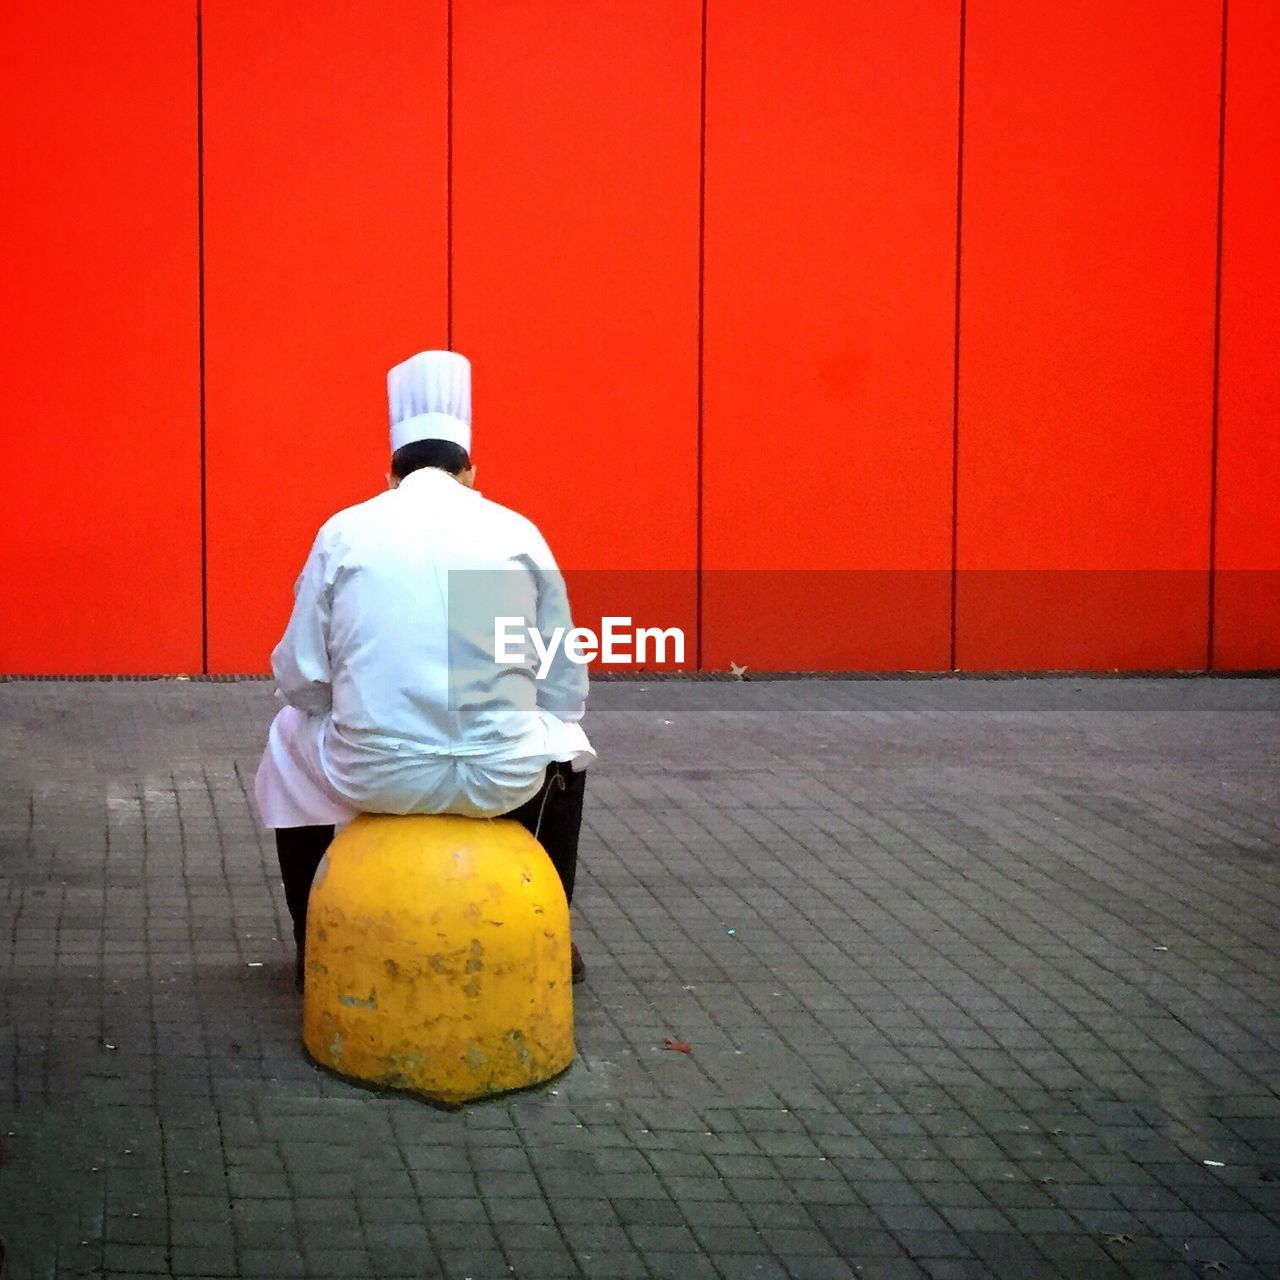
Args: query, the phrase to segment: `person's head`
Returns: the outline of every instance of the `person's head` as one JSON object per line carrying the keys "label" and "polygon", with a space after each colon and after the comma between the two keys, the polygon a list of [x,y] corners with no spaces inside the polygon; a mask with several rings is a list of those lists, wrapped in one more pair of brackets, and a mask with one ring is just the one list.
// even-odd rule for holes
{"label": "person's head", "polygon": [[410,442],[395,450],[391,459],[391,469],[389,479],[393,487],[412,472],[426,468],[433,468],[445,471],[467,487],[473,487],[475,476],[475,469],[466,449],[452,441],[437,439],[428,439]]}

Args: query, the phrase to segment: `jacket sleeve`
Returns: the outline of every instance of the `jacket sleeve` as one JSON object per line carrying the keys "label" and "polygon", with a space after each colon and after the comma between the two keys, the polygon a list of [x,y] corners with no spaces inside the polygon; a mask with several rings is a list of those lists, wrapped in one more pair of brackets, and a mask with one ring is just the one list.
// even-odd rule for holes
{"label": "jacket sleeve", "polygon": [[285,702],[309,714],[323,714],[331,708],[332,694],[328,644],[330,617],[330,595],[325,534],[323,528],[315,539],[302,572],[295,585],[295,598],[292,614],[284,635],[272,654],[272,667],[280,694]]}
{"label": "jacket sleeve", "polygon": [[[563,629],[563,637],[573,628],[567,592],[563,577],[545,540],[537,529],[533,529],[529,557],[537,589],[536,624],[539,631],[548,641],[558,627]],[[584,717],[589,684],[586,664],[574,663],[565,656],[565,646],[561,642],[556,651],[546,678],[536,681],[536,704],[564,722],[575,723]]]}

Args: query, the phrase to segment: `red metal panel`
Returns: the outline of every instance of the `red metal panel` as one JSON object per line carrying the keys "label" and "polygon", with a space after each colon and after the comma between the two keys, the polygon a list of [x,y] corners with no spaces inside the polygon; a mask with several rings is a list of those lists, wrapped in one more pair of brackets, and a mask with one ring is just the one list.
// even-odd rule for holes
{"label": "red metal panel", "polygon": [[956,194],[960,9],[958,0],[886,5],[831,0],[787,7],[746,1],[710,8],[707,79],[704,429],[705,663],[715,669],[734,661],[767,668],[943,668],[949,658]]}
{"label": "red metal panel", "polygon": [[1214,642],[1213,664],[1219,668],[1251,669],[1280,667],[1280,358],[1280,238],[1280,75],[1280,7],[1271,0],[1231,0],[1229,15],[1225,145]]}
{"label": "red metal panel", "polygon": [[385,377],[388,367],[420,349],[446,345],[447,253],[447,12],[445,0],[383,0],[367,7],[336,0],[259,4],[244,0],[205,0],[204,14],[207,475],[210,669],[218,672],[263,670],[288,616],[291,587],[317,527],[331,512],[384,488],[388,459]]}
{"label": "red metal panel", "polygon": [[1071,6],[968,0],[960,350],[958,663],[969,669],[1204,667],[1206,657],[1221,5],[1218,0],[1084,0]]}
{"label": "red metal panel", "polygon": [[124,6],[29,1],[1,8],[0,127],[10,184],[0,210],[0,236],[6,247],[3,355],[5,457],[0,472],[0,505],[9,529],[0,569],[0,670],[9,673],[133,673],[191,671],[200,663],[199,372],[196,25],[194,7],[147,0]]}
{"label": "red metal panel", "polygon": [[566,568],[616,570],[619,576],[578,575],[575,617],[597,629],[601,610],[634,612],[638,624],[693,627],[695,560],[698,192],[699,172],[700,9],[698,0],[659,0],[641,5],[584,5],[575,0],[454,0],[453,163],[454,344],[473,361],[474,452],[482,491],[534,518]]}

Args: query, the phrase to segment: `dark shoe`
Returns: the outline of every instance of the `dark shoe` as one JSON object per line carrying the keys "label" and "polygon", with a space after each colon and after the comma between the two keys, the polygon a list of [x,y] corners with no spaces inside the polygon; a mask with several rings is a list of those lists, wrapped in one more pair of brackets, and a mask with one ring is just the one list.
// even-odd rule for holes
{"label": "dark shoe", "polygon": [[585,965],[579,949],[576,943],[571,943],[571,978],[573,983],[581,983],[585,977]]}

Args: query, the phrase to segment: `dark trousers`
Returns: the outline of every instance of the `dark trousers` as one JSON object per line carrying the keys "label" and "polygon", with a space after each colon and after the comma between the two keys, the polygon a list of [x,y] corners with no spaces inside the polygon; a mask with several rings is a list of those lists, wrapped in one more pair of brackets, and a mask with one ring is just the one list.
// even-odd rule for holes
{"label": "dark trousers", "polygon": [[[536,795],[524,804],[503,816],[518,822],[539,840],[559,874],[567,898],[571,903],[574,889],[586,777],[585,772],[574,772],[567,763],[552,763],[547,769],[542,786]],[[292,920],[295,940],[300,947],[304,944],[308,898],[314,875],[334,835],[333,825],[275,829],[278,859],[288,908]]]}
{"label": "dark trousers", "polygon": [[582,820],[586,773],[573,771],[568,763],[552,763],[548,767],[543,784],[538,793],[524,804],[503,816],[521,824],[541,843],[559,875],[567,900],[572,903],[577,863],[580,831]]}

